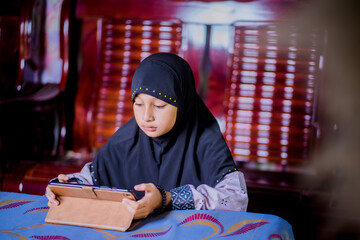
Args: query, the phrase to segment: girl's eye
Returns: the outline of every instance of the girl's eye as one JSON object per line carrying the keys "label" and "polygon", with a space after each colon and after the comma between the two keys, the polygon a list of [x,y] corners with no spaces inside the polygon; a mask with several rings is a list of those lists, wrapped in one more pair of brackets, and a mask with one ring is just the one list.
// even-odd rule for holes
{"label": "girl's eye", "polygon": [[139,103],[134,102],[134,106],[139,107],[143,106],[141,105],[143,104]]}
{"label": "girl's eye", "polygon": [[165,107],[167,105],[155,105],[156,108],[161,109]]}

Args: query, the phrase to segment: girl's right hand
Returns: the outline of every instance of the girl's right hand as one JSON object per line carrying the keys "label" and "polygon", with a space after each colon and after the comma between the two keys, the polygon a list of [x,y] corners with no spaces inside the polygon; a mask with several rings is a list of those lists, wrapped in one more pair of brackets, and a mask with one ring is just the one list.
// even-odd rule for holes
{"label": "girl's right hand", "polygon": [[[59,205],[59,201],[56,199],[56,195],[51,191],[49,187],[47,187],[46,190],[46,194],[45,194],[48,200],[48,206],[50,207],[52,204]],[[58,177],[59,182],[66,182],[64,183],[68,182],[69,178],[70,177],[64,174],[59,174]]]}

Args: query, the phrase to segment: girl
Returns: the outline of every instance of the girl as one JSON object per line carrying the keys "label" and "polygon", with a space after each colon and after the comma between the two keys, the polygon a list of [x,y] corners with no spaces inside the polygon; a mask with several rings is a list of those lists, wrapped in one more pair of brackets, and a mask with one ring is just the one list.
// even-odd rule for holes
{"label": "girl", "polygon": [[[147,217],[153,210],[176,209],[190,209],[233,210],[246,211],[248,200],[246,186],[243,174],[237,170],[228,147],[223,137],[216,120],[196,92],[193,74],[189,64],[183,59],[175,54],[165,53],[158,53],[150,56],[142,61],[134,74],[131,87],[134,117],[119,129],[98,152],[93,162],[86,164],[80,173],[66,175],[60,174],[58,178],[60,182],[66,182],[71,178],[75,178],[78,183],[132,189],[144,192],[144,196],[138,201],[124,199],[123,203],[134,211],[136,219]],[[59,204],[54,194],[48,189],[46,195],[49,200],[49,204]]]}

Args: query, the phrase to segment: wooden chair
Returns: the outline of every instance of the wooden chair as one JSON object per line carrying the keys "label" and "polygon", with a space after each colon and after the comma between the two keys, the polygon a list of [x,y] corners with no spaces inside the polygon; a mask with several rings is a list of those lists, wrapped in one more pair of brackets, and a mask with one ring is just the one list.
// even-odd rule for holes
{"label": "wooden chair", "polygon": [[310,28],[306,31],[295,26],[279,22],[280,23],[255,23],[244,26],[238,23],[234,27],[234,50],[231,57],[230,73],[226,93],[226,108],[225,117],[226,125],[225,136],[235,158],[239,162],[246,162],[276,164],[280,166],[303,164],[309,161],[316,134],[316,109],[318,69],[321,54],[322,34]]}
{"label": "wooden chair", "polygon": [[[34,12],[35,8],[34,1],[27,1],[21,12],[19,28],[19,44],[18,77],[15,85],[16,91],[0,101],[0,113],[2,117],[0,120],[0,134],[1,140],[0,153],[3,170],[4,178],[2,186],[2,190],[15,191],[19,191],[19,185],[26,180],[25,175],[29,168],[44,161],[48,161],[63,154],[66,133],[65,100],[69,65],[69,34],[70,1],[65,0],[62,5],[60,31],[59,37],[60,41],[60,57],[62,61],[62,73],[60,81],[56,83],[43,84],[34,74],[39,71],[43,68],[43,55],[34,56],[32,49],[34,38],[43,40],[44,36],[40,37],[32,31],[30,32],[33,16],[37,14],[45,14],[45,12]],[[33,74],[27,75],[27,64],[24,63],[30,63]],[[39,48],[43,47],[45,43],[39,40]],[[43,29],[44,21],[36,26]],[[36,33],[42,34],[44,30],[40,30]],[[33,25],[32,30],[34,30],[35,26]],[[51,172],[48,176],[52,177]],[[39,59],[37,62],[33,59]]]}
{"label": "wooden chair", "polygon": [[[130,90],[131,86],[131,80],[134,72],[141,60],[152,53],[163,51],[171,52],[177,54],[180,52],[181,40],[181,24],[177,21],[170,21],[127,19],[120,19],[100,18],[89,35],[83,37],[90,39],[93,32],[98,37],[97,43],[90,47],[97,51],[88,51],[84,49],[82,53],[84,60],[83,64],[84,70],[90,68],[86,59],[96,58],[96,66],[93,66],[94,71],[91,77],[84,77],[85,72],[82,72],[79,77],[79,86],[90,85],[92,88],[90,96],[88,91],[78,92],[75,106],[76,112],[75,117],[74,138],[79,137],[74,142],[74,151],[78,151],[82,148],[90,153],[100,148],[115,131],[133,116]],[[84,103],[88,104],[88,110],[84,109]],[[85,130],[82,126],[86,126]]]}
{"label": "wooden chair", "polygon": [[[27,1],[21,11],[19,27],[19,56],[17,64],[18,72],[14,89],[8,90],[7,97],[0,100],[0,111],[2,116],[7,116],[1,119],[1,137],[4,145],[0,150],[3,159],[6,158],[12,159],[31,158],[35,159],[57,155],[59,150],[64,143],[64,135],[60,133],[64,130],[64,113],[63,106],[68,64],[67,55],[61,54],[62,64],[62,75],[60,81],[56,83],[42,83],[41,78],[41,73],[44,68],[45,48],[44,23],[46,2],[39,6],[39,1]],[[68,40],[67,31],[62,24],[61,29],[62,35],[60,36],[62,48],[68,48],[68,44],[63,42]],[[22,145],[22,151],[17,151],[18,145]],[[63,14],[62,18],[64,22],[68,21]],[[63,8],[66,4],[70,1],[64,1]],[[39,17],[40,21],[34,21]],[[69,49],[61,49],[65,52]]]}

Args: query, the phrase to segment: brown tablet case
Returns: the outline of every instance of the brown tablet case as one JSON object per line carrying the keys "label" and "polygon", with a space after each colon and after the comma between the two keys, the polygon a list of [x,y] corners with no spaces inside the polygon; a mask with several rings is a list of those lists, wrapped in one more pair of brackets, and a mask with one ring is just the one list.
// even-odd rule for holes
{"label": "brown tablet case", "polygon": [[49,185],[50,189],[56,194],[60,204],[58,205],[51,205],[44,222],[52,223],[73,225],[97,228],[113,230],[126,231],[130,226],[133,220],[134,212],[130,211],[127,207],[122,204],[122,199],[125,197],[135,200],[134,196],[129,192],[123,192],[108,190],[96,189],[91,186],[71,187],[63,186]]}

